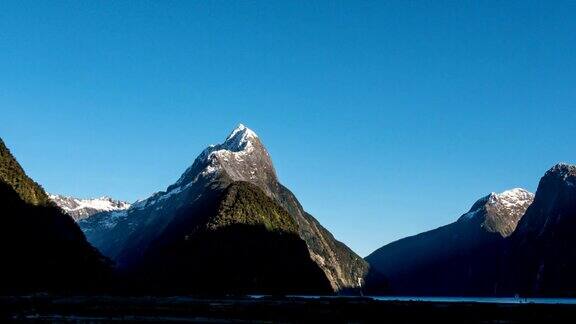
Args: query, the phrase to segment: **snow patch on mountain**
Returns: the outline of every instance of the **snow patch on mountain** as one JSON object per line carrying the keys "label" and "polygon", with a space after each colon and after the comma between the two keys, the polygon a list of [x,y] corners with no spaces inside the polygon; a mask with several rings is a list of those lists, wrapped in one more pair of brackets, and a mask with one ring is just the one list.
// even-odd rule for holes
{"label": "snow patch on mountain", "polygon": [[231,160],[238,162],[244,162],[245,156],[253,152],[255,148],[254,140],[259,139],[256,133],[243,125],[244,124],[239,124],[230,134],[223,143],[209,146],[208,148],[204,150],[200,157],[208,161],[208,167],[203,171],[207,174],[218,172],[219,166],[214,159],[216,157],[220,158],[225,162],[231,162]]}
{"label": "snow patch on mountain", "polygon": [[490,232],[497,232],[505,237],[510,235],[515,229],[519,221],[525,213],[528,208],[533,202],[534,198],[534,194],[522,188],[515,188],[499,193],[493,193],[477,201],[468,213],[464,214],[460,219],[467,220],[480,220],[483,228]]}
{"label": "snow patch on mountain", "polygon": [[[515,188],[499,193],[494,192],[478,201],[483,203],[477,207],[479,208],[474,208],[462,216],[466,219],[471,219],[480,214],[479,211],[480,211],[487,206],[491,206],[500,210],[505,210],[518,213],[525,211],[532,202],[534,198],[534,194],[522,188]],[[477,206],[478,202],[474,205]]]}
{"label": "snow patch on mountain", "polygon": [[553,176],[558,178],[565,182],[568,186],[573,187],[575,186],[576,178],[576,165],[565,163],[558,163],[549,170],[547,171],[545,176]]}
{"label": "snow patch on mountain", "polygon": [[120,219],[123,218],[127,217],[127,213],[126,209],[121,211],[114,211],[110,213],[108,217],[104,217],[103,216],[101,224],[107,228],[111,228],[115,227]]}
{"label": "snow patch on mountain", "polygon": [[488,202],[489,205],[499,205],[505,208],[511,209],[520,207],[518,211],[524,210],[532,203],[534,198],[534,194],[524,189],[520,188],[513,188],[515,189],[508,190],[501,193],[491,193]]}
{"label": "snow patch on mountain", "polygon": [[[228,165],[229,163],[240,164],[246,161],[249,155],[255,151],[256,144],[255,143],[258,139],[258,135],[253,131],[240,123],[229,135],[223,143],[211,145],[205,149],[174,185],[169,186],[167,190],[163,192],[158,192],[145,199],[136,201],[131,208],[136,209],[144,209],[180,193],[197,183],[200,178],[207,180],[217,176],[224,168],[224,164]],[[256,175],[257,167],[250,171],[249,179],[255,179]],[[268,157],[268,153],[264,150],[266,157]]]}
{"label": "snow patch on mountain", "polygon": [[52,201],[66,213],[71,216],[77,221],[83,219],[100,212],[109,211],[118,211],[130,208],[131,204],[127,202],[112,199],[112,198],[105,196],[99,198],[87,199],[82,199],[60,195],[56,195],[50,194],[49,197]]}
{"label": "snow patch on mountain", "polygon": [[253,148],[251,140],[257,138],[258,138],[257,134],[253,131],[242,124],[239,124],[231,133],[226,139],[222,146],[229,151],[233,151],[237,152],[244,151],[250,152]]}

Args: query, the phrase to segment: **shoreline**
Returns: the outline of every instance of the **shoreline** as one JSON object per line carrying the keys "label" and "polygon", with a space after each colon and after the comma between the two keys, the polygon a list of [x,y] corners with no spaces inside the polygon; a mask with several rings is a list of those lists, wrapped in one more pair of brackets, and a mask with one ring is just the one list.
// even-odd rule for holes
{"label": "shoreline", "polygon": [[5,321],[72,322],[101,322],[118,321],[149,322],[214,322],[219,323],[242,322],[330,322],[334,323],[357,322],[364,323],[377,322],[400,323],[435,323],[439,321],[446,323],[571,323],[576,316],[576,304],[550,304],[518,303],[514,304],[461,301],[463,302],[376,300],[369,297],[318,296],[314,298],[304,297],[220,297],[216,298],[183,296],[162,297],[152,296],[64,296],[34,295],[0,297],[0,318]]}

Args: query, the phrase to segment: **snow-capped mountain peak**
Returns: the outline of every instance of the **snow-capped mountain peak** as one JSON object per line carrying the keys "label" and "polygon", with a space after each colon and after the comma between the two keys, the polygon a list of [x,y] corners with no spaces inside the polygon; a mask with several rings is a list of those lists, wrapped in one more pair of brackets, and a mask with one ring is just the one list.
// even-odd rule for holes
{"label": "snow-capped mountain peak", "polygon": [[130,208],[131,204],[123,201],[115,200],[107,196],[99,197],[101,198],[86,199],[82,199],[60,195],[56,195],[50,194],[49,197],[54,203],[77,221],[83,219],[100,212],[107,211],[118,211]]}
{"label": "snow-capped mountain peak", "polygon": [[268,152],[262,144],[257,134],[243,124],[239,124],[227,137],[223,143],[209,146],[197,157],[192,165],[187,169],[176,183],[167,189],[167,194],[175,190],[180,191],[199,181],[209,181],[213,178],[224,174],[227,177],[234,181],[242,181],[251,182],[262,188],[269,196],[273,196],[276,189],[277,183],[276,174]]}
{"label": "snow-capped mountain peak", "polygon": [[243,124],[239,124],[226,138],[223,143],[210,145],[195,159],[193,163],[174,184],[168,187],[166,191],[158,192],[145,199],[135,202],[131,208],[140,209],[154,205],[158,202],[174,197],[192,187],[201,183],[206,184],[223,175],[234,181],[242,181],[251,182],[261,187],[269,196],[273,196],[277,186],[276,174],[268,152],[262,144],[257,134]]}
{"label": "snow-capped mountain peak", "polygon": [[230,134],[225,141],[221,146],[226,149],[232,151],[241,151],[246,149],[250,149],[253,146],[251,140],[258,138],[257,134],[253,131],[240,123]]}
{"label": "snow-capped mountain peak", "polygon": [[511,234],[515,229],[519,221],[532,203],[534,199],[534,194],[522,188],[515,188],[499,193],[492,193],[482,198],[476,202],[468,213],[464,214],[461,218],[463,220],[477,220],[481,221],[482,227],[491,232],[497,232],[505,237]]}
{"label": "snow-capped mountain peak", "polygon": [[524,189],[520,188],[516,188],[508,190],[501,193],[491,193],[489,197],[488,204],[494,206],[499,205],[506,208],[525,207],[524,210],[531,204],[534,198],[534,194]]}

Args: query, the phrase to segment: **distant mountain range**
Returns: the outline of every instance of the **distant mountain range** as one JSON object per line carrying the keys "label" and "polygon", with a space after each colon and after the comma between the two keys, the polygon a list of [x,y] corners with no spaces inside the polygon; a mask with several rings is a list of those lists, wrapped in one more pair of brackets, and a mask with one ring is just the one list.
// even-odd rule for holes
{"label": "distant mountain range", "polygon": [[132,205],[127,202],[116,200],[106,196],[92,199],[82,199],[60,195],[54,195],[50,194],[49,198],[66,213],[72,217],[76,221],[78,221],[91,216],[97,213],[113,211],[119,211],[127,209]]}
{"label": "distant mountain range", "polygon": [[0,211],[5,220],[0,232],[0,292],[61,291],[102,291],[138,294],[251,293],[274,294],[371,294],[473,296],[576,296],[576,237],[576,165],[558,164],[544,174],[535,194],[519,188],[483,196],[453,223],[385,245],[363,259],[338,240],[303,208],[293,193],[279,182],[270,155],[256,133],[240,124],[221,144],[212,145],[203,150],[175,183],[143,200],[131,204],[106,197],[95,199],[80,199],[48,194],[27,175],[0,139]]}

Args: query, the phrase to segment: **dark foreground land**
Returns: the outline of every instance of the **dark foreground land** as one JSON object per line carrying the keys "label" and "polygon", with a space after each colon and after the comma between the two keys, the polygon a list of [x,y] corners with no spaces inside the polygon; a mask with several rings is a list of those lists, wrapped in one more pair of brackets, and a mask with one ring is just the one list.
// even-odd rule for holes
{"label": "dark foreground land", "polygon": [[257,299],[247,297],[221,298],[167,297],[124,297],[92,296],[84,297],[27,296],[23,297],[0,297],[0,322],[104,322],[119,321],[142,322],[197,322],[201,323],[258,322],[304,322],[317,323],[321,322],[340,323],[376,322],[381,323],[574,323],[576,319],[576,306],[557,304],[504,304],[461,302],[420,302],[398,301],[378,301],[367,298],[280,298],[266,297]]}

